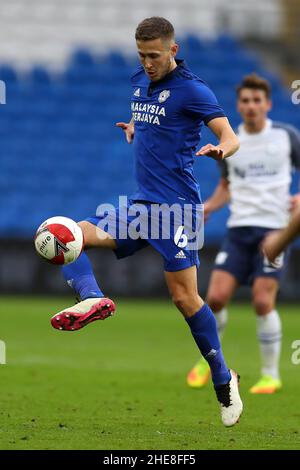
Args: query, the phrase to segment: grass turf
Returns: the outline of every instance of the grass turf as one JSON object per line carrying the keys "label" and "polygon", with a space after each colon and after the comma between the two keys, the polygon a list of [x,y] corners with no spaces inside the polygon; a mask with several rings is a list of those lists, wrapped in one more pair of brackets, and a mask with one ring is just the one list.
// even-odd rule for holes
{"label": "grass turf", "polygon": [[1,382],[1,404],[0,449],[257,449],[300,449],[300,366],[291,364],[292,342],[300,337],[299,329],[300,319],[297,306],[280,306],[283,322],[284,337],[281,368],[284,387],[282,391],[272,396],[252,396],[247,391],[259,377],[259,356],[255,333],[255,320],[250,306],[235,304],[230,307],[230,322],[224,338],[224,351],[228,364],[241,374],[241,391],[245,408],[241,421],[236,427],[227,429],[221,424],[218,407],[211,383],[203,390],[189,389],[185,383],[185,374],[197,358],[197,350],[187,326],[169,301],[118,301],[116,316],[103,322],[95,322],[79,332],[60,332],[50,328],[49,315],[72,303],[68,298],[17,298],[1,297],[1,339],[5,341],[7,349],[7,364],[0,366]]}

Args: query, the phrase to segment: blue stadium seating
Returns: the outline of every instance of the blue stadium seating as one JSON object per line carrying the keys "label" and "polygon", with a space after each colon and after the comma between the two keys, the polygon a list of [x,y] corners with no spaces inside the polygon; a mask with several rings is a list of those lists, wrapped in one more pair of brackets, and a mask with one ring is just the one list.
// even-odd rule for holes
{"label": "blue stadium seating", "polygon": [[[120,130],[115,127],[115,122],[130,119],[129,97],[131,92],[129,78],[138,61],[125,57],[118,51],[112,51],[105,56],[98,57],[85,49],[78,49],[70,58],[64,72],[55,74],[36,64],[26,75],[19,73],[9,64],[0,64],[0,78],[7,84],[7,104],[0,107],[0,237],[32,237],[36,227],[46,218],[55,215],[67,215],[77,220],[94,213],[98,204],[104,202],[117,203],[119,194],[130,194],[135,188],[131,147],[126,144]],[[205,42],[194,36],[188,36],[181,41],[181,53],[195,72],[211,85],[235,127],[240,121],[235,109],[235,85],[245,74],[255,70],[268,77],[272,84],[274,105],[273,118],[300,126],[299,109],[292,105],[288,94],[278,77],[266,70],[253,52],[246,49],[231,36],[221,36],[215,41]],[[203,199],[211,194],[219,178],[219,171],[216,163],[206,158],[198,158],[195,163],[195,173],[200,183]],[[206,228],[206,243],[217,243],[222,240],[229,209],[225,208],[212,216]],[[203,128],[203,144],[213,139],[210,130]],[[296,177],[291,188],[296,191]]]}

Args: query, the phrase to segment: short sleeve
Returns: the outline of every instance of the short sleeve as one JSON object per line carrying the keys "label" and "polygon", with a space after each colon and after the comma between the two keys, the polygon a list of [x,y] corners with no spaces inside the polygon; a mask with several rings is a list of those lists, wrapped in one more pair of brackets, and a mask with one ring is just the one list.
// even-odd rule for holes
{"label": "short sleeve", "polygon": [[291,145],[291,159],[293,166],[299,169],[300,169],[300,134],[298,130],[294,127],[293,126],[289,126],[288,125],[287,130],[289,134]]}
{"label": "short sleeve", "polygon": [[291,125],[285,123],[279,122],[273,122],[273,127],[278,129],[282,129],[286,131],[290,140],[291,150],[290,156],[292,164],[295,168],[300,169],[300,133],[297,128]]}
{"label": "short sleeve", "polygon": [[187,88],[187,93],[186,93],[183,105],[184,111],[185,112],[202,121],[207,125],[212,119],[219,117],[226,117],[224,111],[219,104],[216,97],[212,91],[205,83],[201,82],[193,82]]}

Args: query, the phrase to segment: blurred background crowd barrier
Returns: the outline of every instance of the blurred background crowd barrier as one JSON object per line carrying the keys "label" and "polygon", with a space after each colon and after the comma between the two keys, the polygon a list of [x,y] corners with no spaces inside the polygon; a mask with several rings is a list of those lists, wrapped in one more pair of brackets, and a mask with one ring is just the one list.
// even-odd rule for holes
{"label": "blurred background crowd barrier", "polygon": [[[11,0],[7,2],[0,0],[0,78],[6,85],[6,104],[0,104],[0,292],[59,293],[69,292],[62,281],[59,269],[47,265],[35,256],[32,240],[36,227],[45,219],[54,215],[65,215],[79,221],[93,214],[101,202],[118,204],[118,195],[129,195],[134,189],[132,151],[114,122],[130,119],[130,77],[138,63],[135,51],[134,32],[139,21],[148,16],[156,15],[165,16],[174,24],[180,46],[179,57],[185,58],[190,67],[211,86],[234,127],[240,122],[236,109],[235,87],[245,74],[255,71],[270,80],[273,90],[273,108],[271,118],[292,124],[300,130],[300,105],[291,104],[291,83],[300,77],[300,2],[296,0],[233,0],[229,3],[218,0],[157,1],[115,0]],[[166,294],[160,257],[149,248],[134,257],[117,262],[112,253],[94,251],[92,258],[103,287],[111,295],[162,295]],[[201,252],[200,289],[204,293],[216,251],[224,236],[229,209],[225,208],[212,216],[206,227],[205,246]],[[300,299],[300,253],[296,242],[281,292],[283,299]],[[200,183],[203,199],[210,195],[218,181],[219,171],[215,162],[203,158],[195,161],[195,173]],[[203,143],[213,140],[210,132],[203,128]],[[298,192],[298,176],[294,174],[292,192]]]}

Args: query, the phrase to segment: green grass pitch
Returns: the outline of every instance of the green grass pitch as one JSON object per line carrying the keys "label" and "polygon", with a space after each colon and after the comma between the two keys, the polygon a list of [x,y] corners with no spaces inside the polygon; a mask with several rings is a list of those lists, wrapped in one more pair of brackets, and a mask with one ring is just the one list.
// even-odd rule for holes
{"label": "green grass pitch", "polygon": [[103,322],[98,321],[77,332],[60,332],[52,329],[49,320],[51,315],[73,302],[67,298],[17,298],[1,297],[1,340],[6,341],[7,365],[0,365],[1,383],[1,404],[0,449],[147,449],[152,450],[169,449],[300,449],[300,365],[293,365],[291,361],[293,340],[300,339],[300,322],[299,309],[295,306],[280,305],[279,309],[282,314],[284,336],[281,368],[284,387],[280,393],[272,396],[251,396],[247,390],[259,377],[259,355],[255,332],[255,320],[250,304],[233,304],[229,310],[230,317],[223,344],[227,363],[241,374],[241,391],[245,409],[240,423],[233,428],[225,429],[220,420],[219,409],[210,383],[204,390],[191,390],[185,384],[185,374],[197,358],[197,350],[186,323],[169,301],[160,300],[118,301],[116,316]]}

